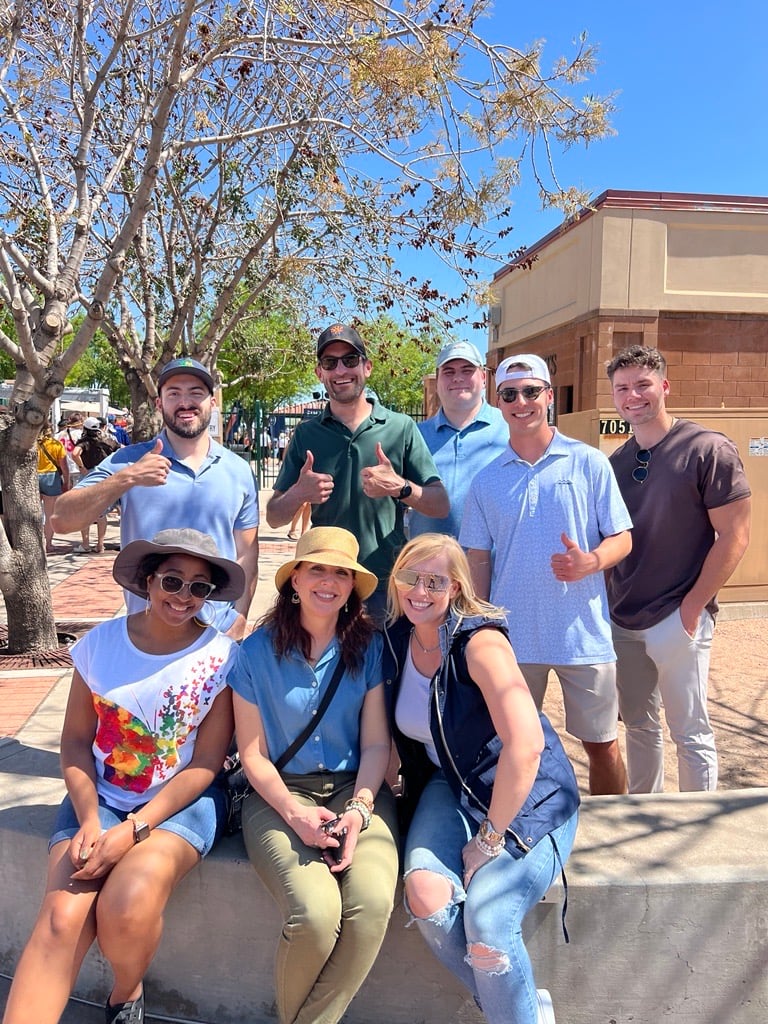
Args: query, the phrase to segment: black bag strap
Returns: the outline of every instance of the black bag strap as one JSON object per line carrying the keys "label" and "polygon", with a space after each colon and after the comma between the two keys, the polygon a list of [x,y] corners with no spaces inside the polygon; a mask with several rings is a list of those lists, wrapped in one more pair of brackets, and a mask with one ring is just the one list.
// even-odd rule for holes
{"label": "black bag strap", "polygon": [[326,711],[338,687],[345,670],[345,666],[341,655],[326,690],[315,714],[298,736],[274,763],[276,769],[280,772],[304,744],[310,735],[316,728]]}

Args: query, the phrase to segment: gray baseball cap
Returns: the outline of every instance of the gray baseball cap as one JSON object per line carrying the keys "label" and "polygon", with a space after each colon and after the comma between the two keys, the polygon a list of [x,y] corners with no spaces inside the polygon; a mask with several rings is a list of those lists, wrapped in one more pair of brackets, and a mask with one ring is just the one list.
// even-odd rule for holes
{"label": "gray baseball cap", "polygon": [[475,345],[467,341],[459,341],[446,344],[440,351],[437,357],[436,368],[438,369],[448,361],[460,359],[465,360],[477,367],[484,367],[486,362]]}

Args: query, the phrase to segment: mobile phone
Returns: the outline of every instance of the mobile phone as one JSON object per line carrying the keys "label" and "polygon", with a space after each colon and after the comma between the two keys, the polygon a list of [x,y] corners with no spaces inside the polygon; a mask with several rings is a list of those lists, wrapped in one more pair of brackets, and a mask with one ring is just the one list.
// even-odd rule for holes
{"label": "mobile phone", "polygon": [[346,839],[348,829],[345,827],[336,832],[341,817],[337,817],[326,822],[321,826],[323,831],[337,839],[339,843],[338,847],[327,847],[322,849],[321,854],[324,861],[330,866],[338,864],[343,858]]}

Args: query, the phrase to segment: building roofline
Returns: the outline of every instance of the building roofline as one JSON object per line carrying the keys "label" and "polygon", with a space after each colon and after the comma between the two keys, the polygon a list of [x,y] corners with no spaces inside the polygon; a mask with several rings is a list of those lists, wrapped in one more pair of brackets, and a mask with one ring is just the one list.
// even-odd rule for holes
{"label": "building roofline", "polygon": [[493,278],[494,282],[513,270],[523,265],[557,238],[568,232],[603,208],[687,210],[704,210],[737,213],[759,213],[768,214],[768,197],[717,194],[639,191],[607,189],[587,206],[526,248],[520,255],[495,273]]}

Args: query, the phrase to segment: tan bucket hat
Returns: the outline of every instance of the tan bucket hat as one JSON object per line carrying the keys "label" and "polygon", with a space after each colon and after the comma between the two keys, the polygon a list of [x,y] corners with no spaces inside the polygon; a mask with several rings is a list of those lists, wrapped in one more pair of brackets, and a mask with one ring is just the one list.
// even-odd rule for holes
{"label": "tan bucket hat", "polygon": [[146,556],[152,554],[167,556],[174,554],[188,555],[200,558],[216,567],[226,575],[226,582],[214,590],[209,600],[216,601],[236,601],[245,590],[245,573],[238,563],[222,556],[213,537],[191,528],[166,529],[156,534],[152,541],[136,540],[129,543],[120,551],[113,564],[113,577],[120,586],[139,597],[147,598],[146,581],[141,578],[139,570]]}
{"label": "tan bucket hat", "polygon": [[298,542],[294,559],[283,564],[277,571],[275,577],[275,585],[279,591],[289,579],[293,571],[300,562],[310,562],[341,567],[354,571],[356,575],[354,587],[361,600],[365,600],[375,591],[378,584],[378,578],[358,562],[359,544],[353,534],[346,530],[338,527],[313,527],[301,536]]}

